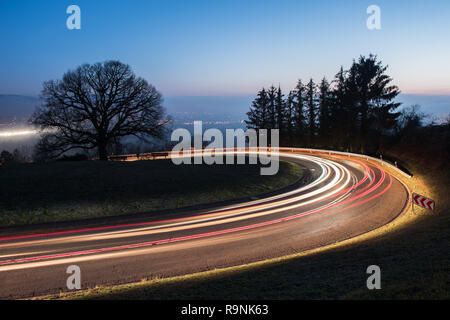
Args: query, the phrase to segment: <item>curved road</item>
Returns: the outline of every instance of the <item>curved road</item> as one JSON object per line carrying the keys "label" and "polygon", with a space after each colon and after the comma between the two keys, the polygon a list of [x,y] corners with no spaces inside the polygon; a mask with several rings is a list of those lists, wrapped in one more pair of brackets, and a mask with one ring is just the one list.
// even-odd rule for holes
{"label": "curved road", "polygon": [[299,252],[348,239],[379,227],[391,221],[404,211],[409,199],[409,193],[402,183],[385,171],[377,164],[370,161],[338,155],[280,152],[280,159],[296,163],[304,169],[309,183],[297,187],[282,193],[242,203],[193,211],[179,212],[169,217],[149,217],[142,221],[117,225],[101,226],[42,233],[0,236],[0,298],[5,299],[38,296],[66,291],[67,269],[68,265],[78,265],[81,270],[82,289],[105,285],[139,281],[144,278],[166,277],[191,273],[252,262]]}

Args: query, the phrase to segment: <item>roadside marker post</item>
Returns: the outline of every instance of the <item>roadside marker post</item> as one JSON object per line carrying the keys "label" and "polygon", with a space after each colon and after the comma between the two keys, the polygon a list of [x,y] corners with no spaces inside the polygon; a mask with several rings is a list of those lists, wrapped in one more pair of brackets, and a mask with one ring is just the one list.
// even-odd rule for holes
{"label": "roadside marker post", "polygon": [[413,211],[414,209],[414,204],[429,210],[434,211],[435,205],[435,201],[424,196],[414,193],[412,195],[412,199]]}

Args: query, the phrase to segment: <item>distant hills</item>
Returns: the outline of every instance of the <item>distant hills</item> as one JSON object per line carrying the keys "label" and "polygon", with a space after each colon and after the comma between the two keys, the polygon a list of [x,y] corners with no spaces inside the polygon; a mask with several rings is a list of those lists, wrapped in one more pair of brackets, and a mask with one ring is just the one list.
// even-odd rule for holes
{"label": "distant hills", "polygon": [[[207,96],[176,96],[174,97],[164,97],[164,105],[167,110],[167,113],[171,115],[173,119],[180,122],[197,120],[208,121],[228,121],[237,122],[244,119],[253,98],[251,97],[229,97]],[[29,119],[39,102],[38,96],[8,95],[0,94],[0,122],[12,122],[14,118],[18,121],[25,121]]]}
{"label": "distant hills", "polygon": [[[254,97],[252,96],[182,96],[176,97],[172,96],[164,97],[164,105],[172,118],[178,122],[198,120],[207,121],[222,121],[237,122],[246,119],[246,114]],[[24,122],[28,120],[39,103],[38,96],[12,95],[0,94],[0,123],[12,122],[14,119],[18,122]],[[403,106],[409,106],[415,104],[421,105],[421,111],[432,115],[437,118],[445,118],[450,112],[450,96],[444,95],[439,96],[425,95],[402,94],[398,96],[398,101],[403,103]]]}
{"label": "distant hills", "polygon": [[39,98],[31,96],[15,95],[0,95],[0,120],[3,122],[10,122],[15,119],[19,122],[23,122],[28,120],[39,103]]}
{"label": "distant hills", "polygon": [[168,112],[175,120],[184,121],[200,120],[205,121],[231,121],[236,122],[246,119],[246,114],[254,97],[246,96],[170,96],[168,97],[164,97],[164,105]]}
{"label": "distant hills", "polygon": [[410,94],[400,94],[398,97],[398,102],[401,102],[403,107],[407,107],[413,105],[420,105],[420,111],[430,115],[431,117],[430,121],[435,120],[439,122],[445,120],[450,114],[450,95],[432,95]]}

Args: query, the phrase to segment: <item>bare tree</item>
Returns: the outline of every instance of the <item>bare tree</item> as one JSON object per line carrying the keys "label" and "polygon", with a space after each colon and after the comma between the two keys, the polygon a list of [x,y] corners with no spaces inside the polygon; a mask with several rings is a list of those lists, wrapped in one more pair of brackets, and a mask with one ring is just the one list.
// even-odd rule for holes
{"label": "bare tree", "polygon": [[42,138],[36,147],[38,152],[52,158],[58,157],[69,150],[78,149],[90,150],[97,149],[100,160],[107,160],[107,147],[111,144],[126,136],[134,136],[142,140],[152,137],[161,137],[163,133],[163,127],[166,123],[161,94],[143,78],[136,77],[129,66],[118,61],[107,61],[103,63],[86,64],[64,74],[62,80],[52,80],[44,83],[41,96],[42,104],[35,112],[30,121],[44,132]]}

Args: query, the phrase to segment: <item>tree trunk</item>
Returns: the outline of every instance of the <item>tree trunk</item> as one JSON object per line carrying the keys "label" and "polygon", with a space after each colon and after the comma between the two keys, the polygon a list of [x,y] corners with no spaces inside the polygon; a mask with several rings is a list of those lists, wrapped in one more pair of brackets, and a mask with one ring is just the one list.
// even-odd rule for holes
{"label": "tree trunk", "polygon": [[98,146],[99,160],[103,161],[107,161],[108,160],[106,148],[106,144],[104,143],[99,143]]}

